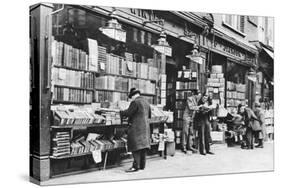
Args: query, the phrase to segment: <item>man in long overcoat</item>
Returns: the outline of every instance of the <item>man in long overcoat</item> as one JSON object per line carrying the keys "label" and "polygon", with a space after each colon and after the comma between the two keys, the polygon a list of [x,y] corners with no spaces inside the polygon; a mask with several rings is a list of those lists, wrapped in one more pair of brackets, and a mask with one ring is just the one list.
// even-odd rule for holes
{"label": "man in long overcoat", "polygon": [[139,170],[139,169],[143,170],[145,168],[146,160],[146,151],[150,146],[150,132],[149,119],[151,116],[151,110],[150,105],[147,100],[140,95],[140,91],[135,88],[130,89],[129,98],[133,99],[130,104],[128,110],[120,111],[121,117],[125,116],[129,118],[129,123],[130,125],[128,129],[128,151],[132,152],[134,160],[133,166],[125,172],[134,172]]}
{"label": "man in long overcoat", "polygon": [[263,110],[262,111],[260,103],[255,103],[255,110],[254,112],[256,116],[259,121],[258,121],[260,126],[260,130],[256,131],[256,136],[258,140],[258,145],[254,146],[258,148],[263,148],[263,141],[266,135],[265,124],[265,116]]}

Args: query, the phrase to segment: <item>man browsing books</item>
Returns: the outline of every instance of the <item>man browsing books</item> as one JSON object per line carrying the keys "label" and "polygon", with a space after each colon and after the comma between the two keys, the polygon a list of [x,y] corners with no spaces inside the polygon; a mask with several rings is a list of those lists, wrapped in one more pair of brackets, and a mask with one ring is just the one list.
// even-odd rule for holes
{"label": "man browsing books", "polygon": [[141,169],[142,171],[145,167],[146,163],[146,151],[150,146],[150,134],[149,119],[151,116],[151,111],[150,104],[140,95],[140,91],[135,88],[131,88],[130,92],[128,97],[132,99],[131,103],[127,110],[120,111],[121,117],[124,116],[129,118],[128,140],[128,151],[132,151],[134,160],[132,167],[125,172],[135,172]]}

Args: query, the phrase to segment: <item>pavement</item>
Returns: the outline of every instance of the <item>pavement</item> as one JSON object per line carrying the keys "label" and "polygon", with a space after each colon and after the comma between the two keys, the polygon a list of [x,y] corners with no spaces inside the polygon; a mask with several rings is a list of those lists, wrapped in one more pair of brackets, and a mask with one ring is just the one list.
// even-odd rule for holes
{"label": "pavement", "polygon": [[55,178],[42,182],[41,185],[47,185],[68,184],[81,183],[96,182],[115,181],[128,180],[143,179],[175,177],[192,176],[221,174],[238,173],[273,171],[274,169],[274,142],[266,142],[263,148],[256,148],[253,150],[243,150],[238,146],[232,147],[228,147],[224,144],[215,144],[211,146],[211,149],[216,155],[208,155],[204,156],[199,154],[184,154],[178,150],[174,156],[169,156],[165,159],[161,158],[151,159],[147,161],[147,165],[145,170],[141,170],[133,173],[125,173],[125,170],[129,168],[132,164],[124,164],[118,167],[104,170],[88,172],[86,173]]}

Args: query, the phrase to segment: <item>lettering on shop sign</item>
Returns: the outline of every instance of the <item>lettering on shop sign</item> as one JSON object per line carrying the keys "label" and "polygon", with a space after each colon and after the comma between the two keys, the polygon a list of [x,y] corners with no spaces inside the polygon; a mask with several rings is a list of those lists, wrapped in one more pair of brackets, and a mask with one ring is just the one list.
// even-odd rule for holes
{"label": "lettering on shop sign", "polygon": [[214,42],[210,39],[206,38],[202,36],[200,36],[200,45],[201,45],[208,48],[209,47],[216,50],[221,52],[226,55],[233,58],[241,60],[248,63],[254,63],[255,61],[255,59],[248,56],[247,55],[247,54],[242,52],[239,50],[225,45],[218,42],[219,41],[214,41]]}
{"label": "lettering on shop sign", "polygon": [[157,20],[159,19],[154,12],[150,10],[134,9],[131,8],[130,10],[130,14],[131,13],[137,16],[147,20]]}

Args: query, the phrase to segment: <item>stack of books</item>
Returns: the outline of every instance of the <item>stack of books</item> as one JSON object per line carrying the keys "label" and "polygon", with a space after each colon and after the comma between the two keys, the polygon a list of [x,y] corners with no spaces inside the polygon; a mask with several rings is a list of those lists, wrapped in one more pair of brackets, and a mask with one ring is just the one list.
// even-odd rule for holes
{"label": "stack of books", "polygon": [[70,155],[70,136],[69,132],[56,132],[53,138],[52,139],[52,152],[54,157],[59,157],[63,156]]}
{"label": "stack of books", "polygon": [[105,117],[105,125],[117,125],[121,124],[120,110],[119,112],[119,110],[115,110],[104,108],[102,108],[98,110],[100,114],[104,117]]}

